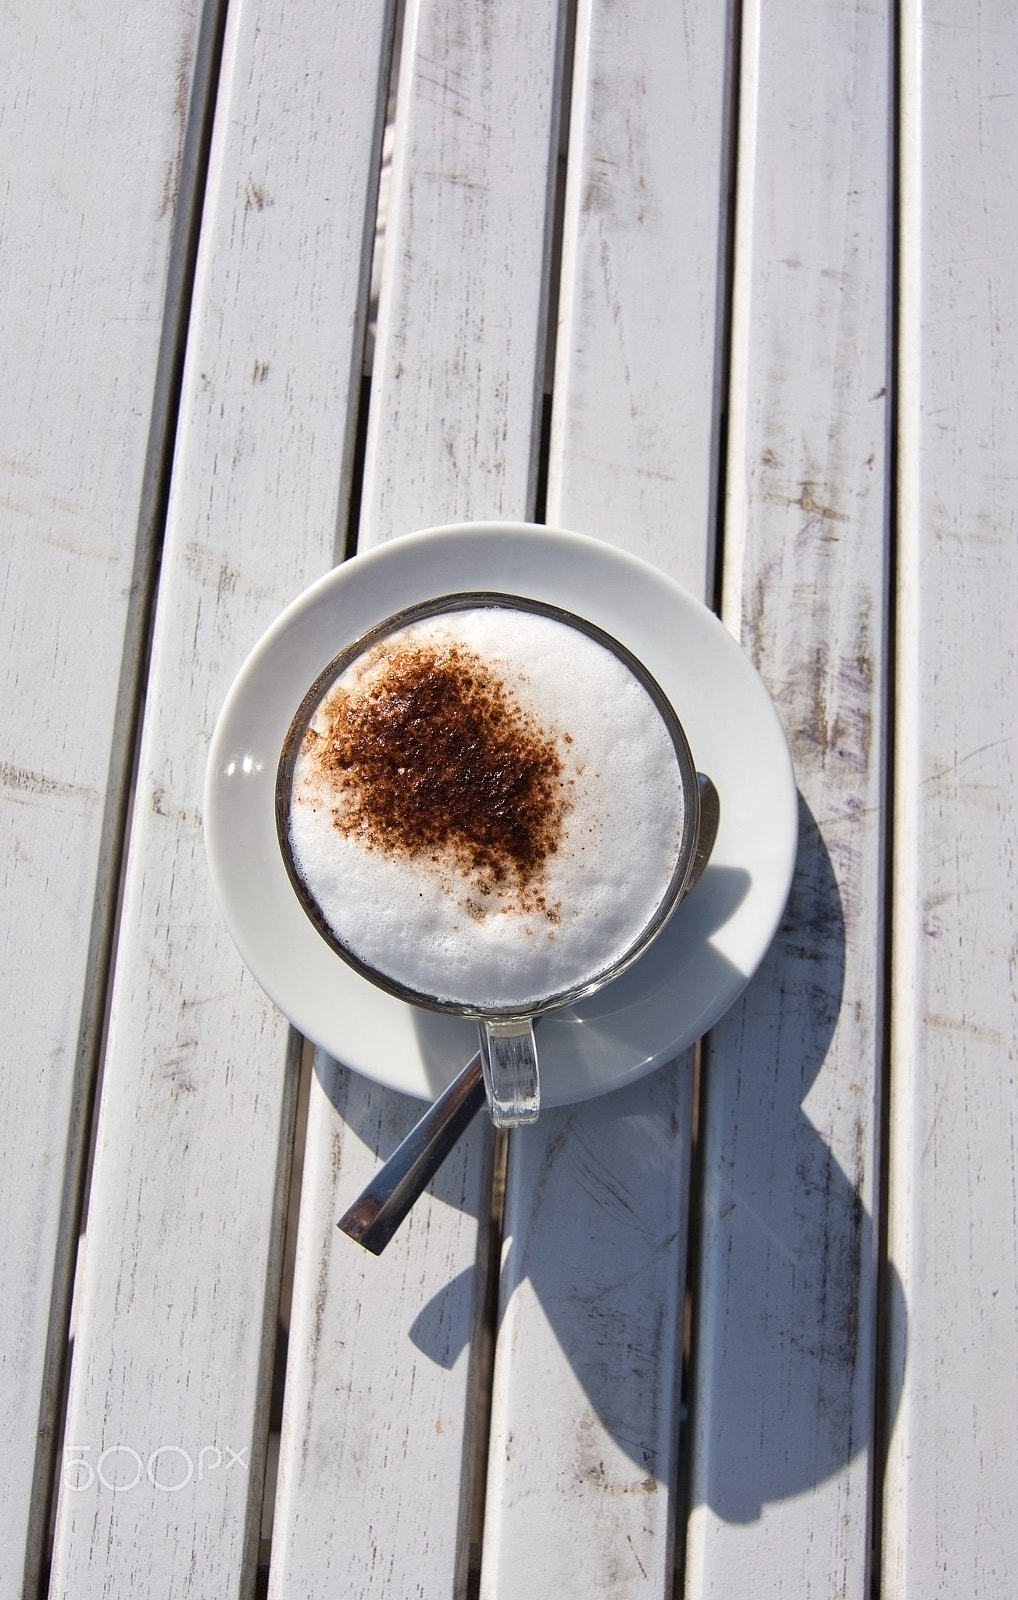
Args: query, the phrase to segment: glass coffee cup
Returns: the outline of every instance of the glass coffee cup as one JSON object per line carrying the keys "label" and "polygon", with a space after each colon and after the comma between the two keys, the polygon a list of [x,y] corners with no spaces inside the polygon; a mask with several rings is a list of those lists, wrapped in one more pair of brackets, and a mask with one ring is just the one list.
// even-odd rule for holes
{"label": "glass coffee cup", "polygon": [[478,1023],[488,1109],[497,1127],[534,1121],[541,1102],[534,1018],[592,993],[631,965],[662,929],[689,884],[700,825],[697,772],[682,726],[662,690],[629,650],[588,620],[546,603],[499,592],[449,594],[397,612],[336,655],[305,694],[283,742],[275,788],[277,836],[293,889],[319,934],[342,959],[382,990],[423,1008],[473,1017]]}

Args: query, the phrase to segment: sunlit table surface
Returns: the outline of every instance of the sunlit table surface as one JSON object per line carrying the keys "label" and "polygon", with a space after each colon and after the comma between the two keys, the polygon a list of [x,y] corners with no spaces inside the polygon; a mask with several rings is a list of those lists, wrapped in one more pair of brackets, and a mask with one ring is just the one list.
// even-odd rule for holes
{"label": "sunlit table surface", "polygon": [[[1018,1575],[1018,1266],[1015,1227],[1015,712],[1018,705],[1018,13],[1003,0],[884,3],[550,0],[207,1],[8,5],[0,55],[0,200],[3,915],[0,1596],[69,1600],[247,1597],[424,1600],[743,1596],[1001,1600]],[[211,733],[239,665],[282,608],[333,564],[419,528],[478,519],[546,524],[588,534],[644,559],[714,609],[768,686],[790,747],[800,804],[797,870],[778,935],[748,988],[696,1049],[623,1089],[544,1113],[535,1127],[497,1140],[481,1117],[382,1257],[367,1256],[335,1222],[423,1108],[304,1043],[244,968],[213,896],[203,844],[202,787]]]}

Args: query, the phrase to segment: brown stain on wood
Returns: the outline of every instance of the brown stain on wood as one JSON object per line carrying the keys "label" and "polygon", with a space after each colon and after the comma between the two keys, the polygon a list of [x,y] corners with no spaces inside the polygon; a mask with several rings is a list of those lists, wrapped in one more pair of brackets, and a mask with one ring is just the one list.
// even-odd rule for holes
{"label": "brown stain on wood", "polygon": [[90,786],[52,777],[47,774],[6,762],[0,762],[0,785],[17,798],[56,798],[91,804],[98,802],[99,792]]}
{"label": "brown stain on wood", "polygon": [[860,780],[869,772],[873,746],[875,665],[868,610],[863,603],[856,614],[854,636],[847,651],[833,656],[827,640],[817,641],[806,660],[794,664],[789,680],[790,697],[803,708],[792,727],[790,736],[796,756],[826,766],[835,761]]}
{"label": "brown stain on wood", "polygon": [[196,807],[182,807],[169,800],[164,787],[157,785],[153,788],[150,800],[150,809],[153,815],[170,821],[176,826],[183,826],[192,831],[200,831],[202,827],[202,815]]}
{"label": "brown stain on wood", "polygon": [[815,483],[806,481],[801,484],[798,499],[790,500],[789,504],[796,505],[808,515],[818,517],[822,519],[848,523],[850,519],[848,515],[835,509],[832,505],[826,504],[817,497]]}
{"label": "brown stain on wood", "polygon": [[189,541],[185,547],[183,555],[185,569],[202,587],[215,590],[217,602],[234,593],[240,581],[241,572],[213,550],[197,541]]}
{"label": "brown stain on wood", "polygon": [[183,38],[178,55],[175,79],[175,91],[172,111],[175,127],[175,149],[165,167],[158,216],[162,218],[173,211],[178,197],[187,127],[194,48],[191,34],[187,33]]}
{"label": "brown stain on wood", "polygon": [[244,201],[244,212],[256,211],[261,212],[273,205],[273,199],[264,186],[250,178],[245,186]]}

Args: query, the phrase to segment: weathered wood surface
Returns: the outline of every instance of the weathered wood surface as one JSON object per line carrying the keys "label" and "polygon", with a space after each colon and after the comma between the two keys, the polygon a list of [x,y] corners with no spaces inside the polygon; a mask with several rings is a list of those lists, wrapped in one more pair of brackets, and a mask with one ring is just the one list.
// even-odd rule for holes
{"label": "weathered wood surface", "polygon": [[706,1042],[699,1282],[695,1288],[692,1491],[686,1594],[867,1597],[873,1460],[883,962],[887,662],[892,116],[890,6],[749,4],[743,10],[729,449],[726,470],[723,613],[768,682],[789,736],[802,799],[799,861],[785,921],[755,981]]}
{"label": "weathered wood surface", "polygon": [[547,312],[547,268],[551,247],[565,7],[559,0],[481,7],[459,0],[407,0],[387,231],[376,342],[359,548],[429,525],[485,518],[528,519],[534,512]]}
{"label": "weathered wood surface", "polygon": [[144,649],[145,612],[185,264],[184,234],[194,177],[194,85],[200,100],[209,64],[199,5],[186,0],[161,6],[85,4],[74,9],[41,1],[4,7],[0,99],[0,271],[0,557],[3,627],[0,633],[0,824],[5,842],[2,940],[4,1073],[0,1087],[0,1258],[4,1448],[0,1473],[0,1595],[13,1596],[34,1585],[42,1552],[69,1307],[88,1109],[102,1030],[105,963],[112,934],[119,846],[131,759],[133,706]]}
{"label": "weathered wood surface", "polygon": [[[693,1075],[691,1053],[651,1078],[594,1103],[551,1113],[513,1141],[509,1164],[481,1595],[500,1600],[543,1593],[670,1596],[673,1579]],[[645,7],[636,15],[595,0],[578,9],[547,509],[548,523],[588,531],[654,561],[703,597],[711,586],[720,372],[727,179],[729,18],[725,6]]]}
{"label": "weathered wood surface", "polygon": [[[378,336],[360,497],[357,440],[376,186],[394,6],[240,0],[229,8],[177,436],[77,1310],[51,1588],[54,1597],[253,1595],[299,1045],[234,954],[207,879],[199,802],[208,739],[229,682],[266,623],[358,535],[363,548],[444,519],[534,515],[549,306],[559,302],[546,516],[643,554],[722,608],[771,687],[792,744],[802,796],[800,865],[784,925],[758,977],[705,1044],[699,1148],[688,1058],[604,1100],[554,1111],[509,1143],[485,1521],[479,1523],[493,1140],[480,1120],[380,1261],[337,1234],[334,1220],[420,1109],[318,1055],[312,1077],[269,1585],[274,1600],[325,1592],[454,1600],[572,1593],[672,1597],[674,1556],[689,1600],[743,1593],[869,1599],[872,1536],[884,1595],[1000,1595],[1017,1565],[1013,1025],[1015,579],[1014,19],[1000,1],[910,0],[902,7],[900,366],[894,364],[895,24],[890,5],[577,5],[571,119],[561,126],[570,7],[408,0]],[[9,1443],[0,1498],[0,1596],[34,1592],[70,1275],[88,1071],[95,1061],[144,604],[182,266],[170,199],[196,149],[186,107],[214,22],[188,5],[75,30],[44,8],[13,18],[0,126],[9,145],[0,227],[15,290],[4,306],[3,499],[6,620],[3,779],[9,838],[5,1117],[3,1357]],[[561,278],[548,279],[559,148],[567,155]],[[889,1258],[881,1267],[880,1157],[890,1085]],[[890,1363],[876,1362],[878,1284],[887,1309]],[[691,1314],[692,1382],[684,1391],[683,1297]],[[899,415],[897,506],[889,427]],[[59,84],[72,42],[74,90]]]}
{"label": "weathered wood surface", "polygon": [[1014,1357],[1018,1309],[1015,1185],[1018,1103],[1015,1076],[1015,864],[1018,846],[1014,711],[1018,703],[1018,384],[1018,125],[1014,76],[1018,31],[1014,8],[1002,3],[967,6],[929,0],[903,7],[901,380],[899,405],[901,466],[892,1065],[889,1249],[905,1294],[892,1308],[891,1378],[903,1387],[886,1473],[883,1592],[906,1600],[962,1594],[981,1600],[1013,1591],[1018,1564],[1018,1371]]}
{"label": "weathered wood surface", "polygon": [[578,9],[573,71],[547,510],[548,524],[579,529],[620,545],[665,570],[701,599],[713,592],[720,434],[726,384],[727,300],[732,116],[738,43],[733,5],[698,3],[678,8],[664,0],[629,9],[601,0],[583,0]]}
{"label": "weathered wood surface", "polygon": [[156,620],[72,1367],[66,1439],[96,1471],[65,1472],[58,1510],[52,1591],[77,1596],[249,1595],[253,1592],[281,1248],[281,1216],[292,1136],[296,1060],[286,1024],[243,969],[214,900],[203,848],[200,802],[209,737],[227,689],[250,646],[291,596],[330,566],[346,519],[360,377],[390,19],[384,7],[309,5],[297,10],[252,0],[229,9]]}

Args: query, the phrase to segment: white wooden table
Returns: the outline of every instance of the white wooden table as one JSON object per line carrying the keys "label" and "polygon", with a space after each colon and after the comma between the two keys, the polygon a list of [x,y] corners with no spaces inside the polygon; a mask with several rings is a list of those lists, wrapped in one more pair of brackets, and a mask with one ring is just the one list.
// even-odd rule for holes
{"label": "white wooden table", "polygon": [[[7,2],[2,11],[0,208],[3,914],[0,1596],[401,1600],[759,1596],[998,1600],[1018,1582],[1018,1275],[1015,1179],[1015,716],[1018,705],[1018,13],[1008,0],[578,1],[388,0]],[[418,527],[475,518],[539,520],[601,536],[647,558],[718,608],[769,684],[790,742],[801,796],[801,851],[787,915],[758,976],[696,1055],[510,1138],[503,1190],[482,1118],[380,1260],[343,1238],[334,1222],[421,1108],[304,1048],[243,968],[212,897],[199,809],[209,736],[235,670],[277,611],[339,558]],[[366,335],[390,59],[396,65],[377,338]]]}

